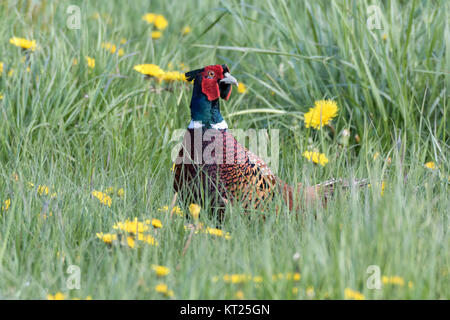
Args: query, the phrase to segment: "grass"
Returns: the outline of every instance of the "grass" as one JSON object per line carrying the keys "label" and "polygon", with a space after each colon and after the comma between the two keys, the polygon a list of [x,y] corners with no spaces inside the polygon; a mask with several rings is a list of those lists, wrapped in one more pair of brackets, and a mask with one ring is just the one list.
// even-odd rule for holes
{"label": "grass", "polygon": [[[67,298],[122,299],[161,299],[166,297],[155,291],[156,284],[165,283],[177,299],[233,299],[240,290],[246,299],[344,299],[347,288],[360,292],[367,299],[449,299],[449,131],[449,3],[442,1],[405,1],[379,2],[383,29],[369,31],[366,24],[369,1],[311,1],[289,3],[285,1],[167,2],[56,1],[5,1],[0,4],[0,60],[5,66],[0,81],[0,177],[0,202],[10,199],[10,207],[0,214],[0,299],[46,299],[48,294],[63,292]],[[202,233],[194,234],[184,256],[182,252],[189,235],[183,228],[189,221],[157,210],[172,201],[171,151],[176,142],[171,140],[174,130],[188,126],[191,85],[179,83],[166,84],[148,80],[133,70],[134,65],[152,62],[168,70],[170,62],[179,71],[181,62],[193,69],[210,64],[228,63],[233,75],[249,89],[245,95],[233,91],[230,101],[222,103],[224,117],[232,128],[280,129],[278,175],[290,183],[314,184],[332,177],[369,177],[372,188],[339,192],[326,209],[310,207],[297,217],[282,207],[278,216],[269,211],[264,222],[259,211],[244,215],[238,204],[228,207],[222,229],[232,235],[230,240]],[[97,232],[113,232],[113,223],[135,218],[159,218],[164,226],[155,233],[159,247],[128,248],[124,246],[109,246],[96,237]],[[332,124],[336,134],[329,128],[318,131],[304,128],[303,116],[317,99],[335,99],[341,110]],[[403,285],[384,284],[380,291],[367,288],[368,266],[379,265],[382,276],[398,276],[405,280]],[[149,38],[150,26],[140,19],[145,12],[162,13],[170,23],[159,40]],[[104,191],[111,186],[125,189],[124,197],[112,196],[112,207],[105,206],[90,195],[92,190]],[[38,48],[26,58],[26,54],[8,42],[14,36],[37,40]],[[330,161],[325,167],[311,165],[300,154],[313,148],[325,153]],[[75,4],[81,8],[81,30],[66,28],[67,6]],[[80,290],[70,290],[66,287],[68,265],[80,266]],[[263,277],[263,282],[227,283],[223,275],[246,274]],[[119,57],[101,48],[102,41],[119,45],[123,37],[125,56]],[[151,264],[168,266],[172,271],[164,278],[157,278]],[[199,220],[214,228],[217,223],[204,207]],[[95,57],[96,65],[91,71],[84,62],[85,56]],[[301,273],[300,282],[286,279],[287,273]],[[49,186],[49,195],[39,195],[38,185]],[[349,142],[342,141],[341,130],[350,129]],[[182,37],[181,29],[188,24],[193,31]],[[434,171],[423,166],[430,160],[436,164]],[[189,204],[177,203],[185,213]],[[381,181],[386,187],[381,195]]]}

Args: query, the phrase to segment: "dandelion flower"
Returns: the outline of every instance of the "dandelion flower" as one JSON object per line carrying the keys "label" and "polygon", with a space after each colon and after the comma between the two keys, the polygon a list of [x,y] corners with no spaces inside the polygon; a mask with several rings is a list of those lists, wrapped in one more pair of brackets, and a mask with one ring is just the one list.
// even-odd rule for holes
{"label": "dandelion flower", "polygon": [[194,219],[198,219],[199,218],[199,214],[201,210],[201,207],[197,204],[192,203],[192,204],[189,205],[189,210]]}
{"label": "dandelion flower", "polygon": [[63,293],[59,292],[58,292],[54,295],[48,294],[47,297],[48,300],[63,300],[65,299],[65,295]]}
{"label": "dandelion flower", "polygon": [[170,81],[187,81],[184,73],[181,73],[177,71],[167,71],[169,72],[164,72],[160,77],[161,80]]}
{"label": "dandelion flower", "polygon": [[163,30],[168,26],[168,22],[167,21],[163,15],[157,15],[154,19],[153,23],[157,29],[162,31]]}
{"label": "dandelion flower", "polygon": [[190,27],[189,26],[185,26],[182,30],[182,35],[186,35],[192,31]]}
{"label": "dandelion flower", "polygon": [[430,162],[425,163],[425,167],[433,170],[436,169],[436,166],[434,162],[430,161]]}
{"label": "dandelion flower", "polygon": [[9,209],[11,201],[12,200],[8,199],[4,201],[4,203],[1,208],[2,211],[7,211]]}
{"label": "dandelion flower", "polygon": [[117,240],[117,235],[115,234],[104,234],[101,232],[96,234],[97,237],[102,240],[106,243],[111,244],[112,242],[113,241]]}
{"label": "dandelion flower", "polygon": [[240,82],[238,85],[237,89],[238,93],[243,94],[247,92],[247,90],[246,86],[242,83]]}
{"label": "dandelion flower", "polygon": [[89,68],[94,69],[95,67],[95,59],[87,56],[85,58],[88,66]]}
{"label": "dandelion flower", "polygon": [[159,293],[161,293],[165,295],[170,297],[173,296],[173,291],[168,289],[167,285],[162,283],[159,284],[155,286],[155,291]]}
{"label": "dandelion flower", "polygon": [[45,194],[46,195],[48,195],[49,191],[49,190],[48,186],[43,185],[39,185],[37,189],[37,191],[41,196]]}
{"label": "dandelion flower", "polygon": [[127,245],[132,248],[136,247],[135,246],[135,239],[133,237],[129,236],[127,238]]}
{"label": "dandelion flower", "polygon": [[366,299],[365,298],[363,294],[357,291],[355,291],[349,288],[346,288],[344,291],[344,293],[345,299],[362,300]]}
{"label": "dandelion flower", "polygon": [[154,228],[161,228],[163,227],[162,222],[158,219],[153,219],[152,218],[151,223]]}
{"label": "dandelion flower", "polygon": [[109,196],[105,193],[99,191],[93,190],[91,194],[95,197],[103,204],[109,206],[107,207],[111,207],[112,201],[111,197]]}
{"label": "dandelion flower", "polygon": [[170,273],[170,269],[168,267],[157,265],[152,265],[152,268],[155,272],[157,276],[162,277],[168,275]]}
{"label": "dandelion flower", "polygon": [[321,129],[325,125],[326,125],[336,116],[338,111],[338,107],[335,101],[329,100],[321,100],[319,101],[315,101],[315,108],[310,108],[308,112],[304,116],[304,121],[307,128],[312,127],[316,129]]}
{"label": "dandelion flower", "polygon": [[[110,52],[112,54],[114,54],[115,53],[117,49],[115,45],[111,43],[107,42],[103,43],[101,45],[102,49],[103,48]],[[118,54],[119,56],[123,56],[124,55],[124,51],[122,47],[121,49],[118,50]]]}
{"label": "dandelion flower", "polygon": [[325,166],[329,161],[325,155],[326,154],[310,151],[305,151],[302,155],[307,159],[317,164],[320,164],[321,166]]}
{"label": "dandelion flower", "polygon": [[383,284],[387,284],[386,285],[390,284],[394,285],[403,286],[405,282],[403,278],[399,276],[382,276],[382,280]]}
{"label": "dandelion flower", "polygon": [[10,39],[10,43],[18,47],[20,47],[26,50],[28,50],[35,51],[36,47],[36,41],[34,40],[29,40],[21,38],[15,37],[14,37]]}
{"label": "dandelion flower", "polygon": [[382,38],[383,41],[386,41],[388,36],[387,35],[386,33],[383,33]]}
{"label": "dandelion flower", "polygon": [[152,64],[140,64],[142,65],[138,65],[134,66],[134,70],[145,75],[147,75],[151,77],[161,77],[164,73],[164,72],[159,66]]}
{"label": "dandelion flower", "polygon": [[156,246],[160,245],[158,243],[153,236],[149,235],[145,235],[142,233],[138,233],[138,240],[153,246]]}
{"label": "dandelion flower", "polygon": [[142,222],[139,222],[137,218],[136,217],[133,221],[127,220],[123,222],[119,222],[113,225],[113,229],[116,229],[124,231],[130,233],[141,233],[146,231],[150,228],[147,225]]}
{"label": "dandelion flower", "polygon": [[2,75],[4,66],[3,62],[0,62],[0,77]]}
{"label": "dandelion flower", "polygon": [[298,281],[302,278],[301,277],[300,273],[296,272],[295,274],[294,272],[293,279],[294,281]]}
{"label": "dandelion flower", "polygon": [[253,282],[258,283],[259,283],[263,282],[263,278],[260,276],[254,276],[253,278]]}
{"label": "dandelion flower", "polygon": [[157,39],[161,38],[162,34],[162,32],[158,31],[154,31],[152,32],[151,33],[151,38],[153,39]]}
{"label": "dandelion flower", "polygon": [[142,18],[142,20],[146,21],[147,23],[152,24],[154,21],[156,17],[156,14],[152,13],[149,13],[145,14]]}
{"label": "dandelion flower", "polygon": [[125,189],[121,188],[117,191],[117,196],[122,197],[124,196],[124,190]]}

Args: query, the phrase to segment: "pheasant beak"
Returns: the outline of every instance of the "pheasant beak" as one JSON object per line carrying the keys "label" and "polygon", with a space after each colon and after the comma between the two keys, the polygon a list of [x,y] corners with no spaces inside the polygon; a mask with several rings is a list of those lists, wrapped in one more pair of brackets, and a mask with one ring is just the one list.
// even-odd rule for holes
{"label": "pheasant beak", "polygon": [[227,73],[224,73],[224,78],[220,80],[220,82],[228,84],[233,84],[237,86],[238,86],[238,82],[229,72],[225,72]]}

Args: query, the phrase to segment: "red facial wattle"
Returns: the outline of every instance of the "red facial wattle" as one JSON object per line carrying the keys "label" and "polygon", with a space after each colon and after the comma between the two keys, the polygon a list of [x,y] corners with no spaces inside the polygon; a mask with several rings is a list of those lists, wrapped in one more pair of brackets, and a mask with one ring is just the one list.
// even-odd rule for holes
{"label": "red facial wattle", "polygon": [[218,83],[223,77],[223,69],[221,65],[213,65],[205,67],[202,73],[202,91],[207,97],[209,101],[217,100],[220,96],[220,92]]}

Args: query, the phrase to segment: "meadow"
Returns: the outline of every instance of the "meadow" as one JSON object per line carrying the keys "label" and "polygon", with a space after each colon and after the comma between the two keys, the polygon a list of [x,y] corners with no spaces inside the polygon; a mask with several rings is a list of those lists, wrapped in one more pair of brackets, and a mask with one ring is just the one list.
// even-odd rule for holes
{"label": "meadow", "polygon": [[[450,1],[288,1],[284,0],[180,1],[48,1],[1,0],[0,13],[0,299],[444,299],[450,298],[449,181]],[[301,182],[310,185],[332,178],[369,178],[371,187],[338,191],[327,207],[309,206],[299,216],[289,213],[280,196],[273,202],[281,208],[275,212],[243,212],[237,204],[227,207],[225,221],[221,224],[203,207],[195,220],[188,204],[174,200],[171,151],[176,144],[172,133],[188,126],[192,85],[178,78],[183,72],[218,63],[229,65],[232,75],[245,86],[233,90],[230,100],[221,102],[222,113],[230,128],[279,130],[279,165],[276,173],[290,184]],[[330,125],[317,130],[305,126],[304,115],[321,99],[335,100],[340,110]],[[161,77],[145,77],[136,66],[149,63],[161,67]],[[324,153],[329,161],[324,166],[310,161],[302,155],[309,150]],[[379,290],[371,287],[374,274],[382,281]],[[368,28],[368,19],[379,23],[374,29]],[[191,225],[204,225],[198,232],[191,231]]]}

